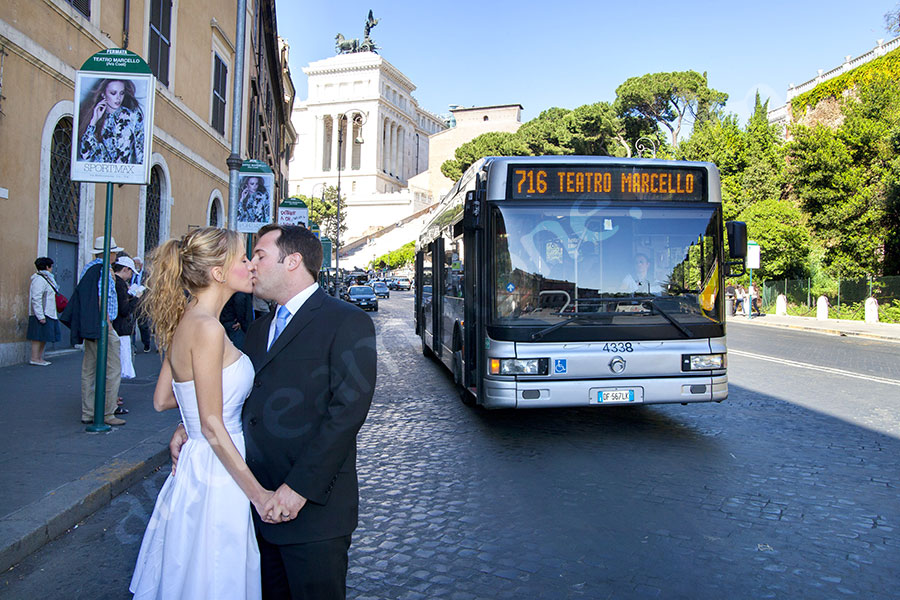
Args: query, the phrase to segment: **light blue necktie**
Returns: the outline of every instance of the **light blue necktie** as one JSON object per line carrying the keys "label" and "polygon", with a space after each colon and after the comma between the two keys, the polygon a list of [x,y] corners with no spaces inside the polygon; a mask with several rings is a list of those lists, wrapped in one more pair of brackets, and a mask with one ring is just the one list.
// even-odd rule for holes
{"label": "light blue necktie", "polygon": [[278,308],[276,315],[275,329],[272,341],[273,345],[281,333],[284,329],[291,314],[289,310],[283,305]]}

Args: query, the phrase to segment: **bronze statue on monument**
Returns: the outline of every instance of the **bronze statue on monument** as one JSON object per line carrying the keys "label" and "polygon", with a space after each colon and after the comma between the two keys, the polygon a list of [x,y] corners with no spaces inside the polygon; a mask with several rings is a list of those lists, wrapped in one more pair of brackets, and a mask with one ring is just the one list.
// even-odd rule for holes
{"label": "bronze statue on monument", "polygon": [[339,32],[335,38],[335,50],[337,54],[364,52],[376,52],[378,47],[370,36],[370,31],[378,24],[379,20],[374,18],[372,9],[370,9],[364,25],[364,36],[361,42],[358,38],[347,39]]}

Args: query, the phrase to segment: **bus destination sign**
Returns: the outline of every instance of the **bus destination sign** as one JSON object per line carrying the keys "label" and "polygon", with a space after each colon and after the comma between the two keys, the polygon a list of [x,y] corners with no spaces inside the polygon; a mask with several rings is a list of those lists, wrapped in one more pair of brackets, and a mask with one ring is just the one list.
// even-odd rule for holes
{"label": "bus destination sign", "polygon": [[703,169],[684,167],[656,167],[640,166],[630,167],[594,165],[548,166],[510,165],[508,176],[508,199],[564,198],[582,198],[616,200],[651,200],[705,201],[706,174]]}

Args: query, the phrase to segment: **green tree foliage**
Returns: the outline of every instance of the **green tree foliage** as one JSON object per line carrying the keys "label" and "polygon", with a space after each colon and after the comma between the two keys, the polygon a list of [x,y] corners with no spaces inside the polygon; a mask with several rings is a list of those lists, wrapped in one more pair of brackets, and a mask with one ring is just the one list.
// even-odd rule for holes
{"label": "green tree foliage", "polygon": [[761,260],[759,272],[763,278],[792,279],[806,276],[811,240],[802,212],[796,205],[787,200],[769,198],[751,204],[740,214],[739,219],[747,223],[748,237],[760,244]]}
{"label": "green tree foliage", "polygon": [[617,88],[616,111],[622,118],[629,116],[648,119],[669,130],[672,148],[677,148],[684,119],[689,117],[701,123],[715,116],[728,98],[726,94],[708,87],[706,75],[691,71],[654,73],[628,79]]}
{"label": "green tree foliage", "polygon": [[479,159],[486,156],[522,156],[531,154],[522,140],[517,134],[505,132],[489,132],[479,136],[457,148],[455,152],[455,159],[451,159],[444,162],[441,167],[441,172],[450,179],[455,181],[459,179],[468,167]]}
{"label": "green tree foliage", "polygon": [[337,215],[337,189],[333,186],[327,186],[324,191],[324,196],[314,197],[300,195],[296,197],[302,200],[307,206],[309,210],[309,221],[319,224],[320,232],[332,240],[342,241],[347,228],[346,221],[346,210],[344,205],[341,206],[340,225],[341,238],[337,237],[338,220]]}
{"label": "green tree foliage", "polygon": [[842,101],[843,123],[833,130],[822,125],[793,127],[794,140],[789,146],[789,171],[795,196],[809,216],[811,228],[825,248],[824,266],[831,275],[845,277],[896,273],[897,200],[896,181],[898,162],[898,123],[900,119],[900,90],[891,77],[874,77],[857,85],[854,93]]}
{"label": "green tree foliage", "polygon": [[398,249],[394,250],[372,260],[370,266],[379,266],[383,262],[386,267],[390,269],[396,269],[413,264],[415,257],[415,240],[405,244]]}

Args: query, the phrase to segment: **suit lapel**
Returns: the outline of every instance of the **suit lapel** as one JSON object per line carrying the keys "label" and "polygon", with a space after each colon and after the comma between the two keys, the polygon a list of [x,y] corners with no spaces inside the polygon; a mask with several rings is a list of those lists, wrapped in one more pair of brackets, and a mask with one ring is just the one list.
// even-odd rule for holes
{"label": "suit lapel", "polygon": [[265,357],[266,353],[266,347],[268,340],[268,333],[274,314],[270,312],[251,323],[247,336],[245,346],[247,355],[250,357],[256,371],[258,372]]}
{"label": "suit lapel", "polygon": [[[264,346],[268,343],[267,335],[263,337],[263,350],[265,354],[256,367],[257,373],[282,350],[287,346],[290,341],[312,322],[325,297],[324,293],[320,287],[304,303],[269,349],[267,353]],[[266,334],[268,332],[272,317],[267,319]]]}

